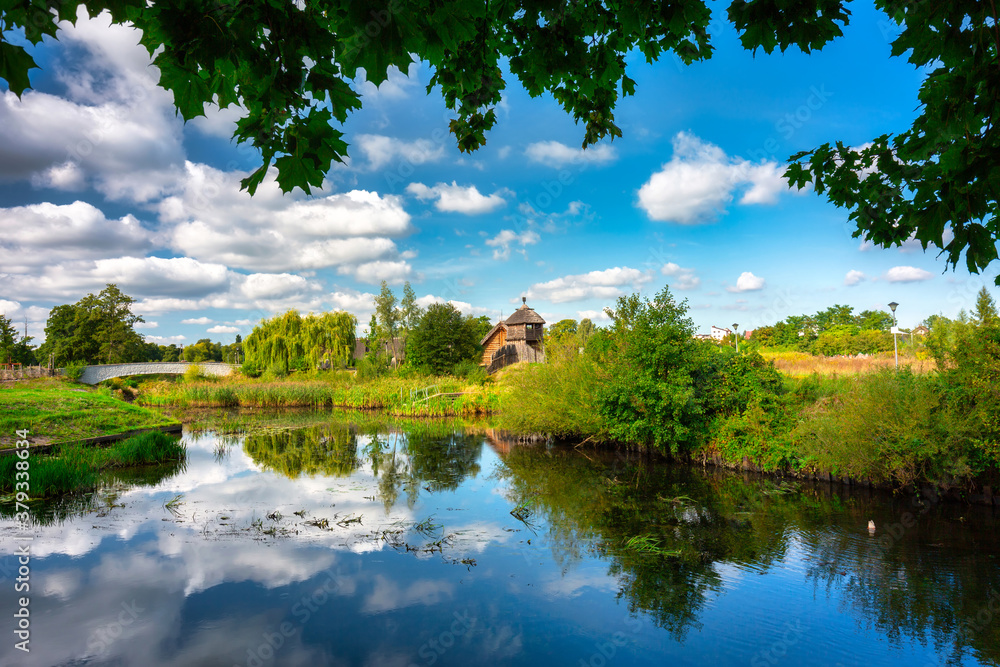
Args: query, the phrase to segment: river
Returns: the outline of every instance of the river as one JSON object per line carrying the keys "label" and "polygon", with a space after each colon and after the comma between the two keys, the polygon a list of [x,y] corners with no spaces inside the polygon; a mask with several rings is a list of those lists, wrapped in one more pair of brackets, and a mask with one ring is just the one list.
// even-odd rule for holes
{"label": "river", "polygon": [[[274,424],[241,433],[185,432],[186,462],[117,474],[94,496],[34,506],[30,541],[22,541],[8,505],[0,522],[0,608],[4,616],[1,665],[247,666],[614,665],[995,665],[1000,663],[1000,534],[992,508],[925,503],[918,498],[683,467],[646,456],[540,443],[517,446],[481,424],[441,421],[381,423],[377,419],[315,414],[293,429]],[[18,649],[14,630],[21,597],[28,597],[30,654]],[[29,592],[15,592],[21,544],[30,544]]]}

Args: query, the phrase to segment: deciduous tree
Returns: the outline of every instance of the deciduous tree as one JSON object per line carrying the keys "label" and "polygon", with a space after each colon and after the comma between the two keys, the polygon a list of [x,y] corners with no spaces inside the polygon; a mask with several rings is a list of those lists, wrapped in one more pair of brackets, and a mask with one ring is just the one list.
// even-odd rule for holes
{"label": "deciduous tree", "polygon": [[456,363],[467,360],[476,361],[483,352],[479,342],[481,336],[477,321],[470,317],[464,317],[451,303],[431,304],[426,310],[417,327],[412,333],[408,342],[407,355],[409,362],[420,369],[438,374],[449,372]]}

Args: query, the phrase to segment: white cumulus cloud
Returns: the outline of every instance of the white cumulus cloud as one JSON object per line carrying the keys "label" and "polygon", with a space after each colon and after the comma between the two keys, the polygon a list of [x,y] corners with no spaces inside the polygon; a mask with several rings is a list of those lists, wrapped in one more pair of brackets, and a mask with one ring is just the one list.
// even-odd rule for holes
{"label": "white cumulus cloud", "polygon": [[205,325],[214,323],[214,320],[204,316],[203,317],[184,319],[180,322],[183,324],[194,325]]}
{"label": "white cumulus cloud", "polygon": [[926,270],[911,266],[897,266],[888,270],[885,275],[885,279],[889,282],[900,283],[924,281],[929,280],[933,278],[933,274]]}
{"label": "white cumulus cloud", "polygon": [[236,327],[230,326],[221,325],[217,325],[207,329],[207,333],[224,334],[232,334],[239,333],[240,329]]}
{"label": "white cumulus cloud", "polygon": [[453,180],[452,184],[438,183],[434,186],[430,187],[422,183],[412,183],[406,188],[407,192],[413,195],[421,201],[434,200],[436,209],[443,212],[455,212],[470,215],[476,215],[491,212],[505,205],[506,201],[502,195],[506,191],[498,191],[487,196],[480,193],[476,186],[462,187]]}
{"label": "white cumulus cloud", "polygon": [[622,287],[629,286],[637,290],[652,280],[652,272],[625,267],[615,267],[609,269],[581,274],[564,276],[547,282],[534,284],[524,293],[528,298],[544,300],[554,303],[572,302],[595,298],[600,299],[613,299],[626,294]]}
{"label": "white cumulus cloud", "polygon": [[523,248],[528,245],[532,245],[538,243],[540,239],[539,233],[529,230],[518,233],[513,230],[507,229],[503,229],[496,236],[485,241],[486,245],[494,248],[493,259],[500,260],[509,260],[511,245],[519,245]]}
{"label": "white cumulus cloud", "polygon": [[232,267],[261,272],[280,272],[350,267],[373,261],[396,261],[400,254],[394,239],[413,233],[410,215],[403,209],[400,197],[361,190],[311,198],[299,192],[283,196],[272,177],[267,178],[252,199],[239,189],[240,172],[223,172],[201,164],[187,163],[185,177],[178,192],[160,202],[157,210],[166,228],[166,242],[175,250],[204,261],[220,262]]}
{"label": "white cumulus cloud", "polygon": [[596,165],[613,162],[616,158],[615,150],[609,145],[603,144],[583,149],[572,148],[557,141],[543,141],[530,144],[525,150],[525,154],[530,161],[557,168],[570,164],[591,164]]}
{"label": "white cumulus cloud", "polygon": [[104,213],[89,203],[77,201],[64,205],[43,203],[0,209],[0,264],[6,272],[28,272],[66,260],[100,259],[108,256],[109,252],[125,255],[132,254],[143,254],[152,247],[152,233],[143,227],[135,217],[127,215],[115,220],[107,218]]}
{"label": "white cumulus cloud", "polygon": [[685,290],[697,288],[700,284],[700,279],[695,273],[694,268],[684,268],[673,262],[669,262],[660,269],[663,275],[672,277],[676,279],[670,282],[670,286],[676,289]]}
{"label": "white cumulus cloud", "polygon": [[858,284],[866,279],[866,275],[862,271],[856,270],[849,270],[845,276],[844,285],[849,286],[853,286]]}
{"label": "white cumulus cloud", "polygon": [[356,137],[354,143],[365,156],[370,170],[377,170],[395,161],[400,160],[415,165],[438,161],[444,157],[445,153],[443,144],[438,144],[426,139],[419,139],[412,141],[407,141],[387,136],[371,134],[363,134]]}
{"label": "white cumulus cloud", "polygon": [[757,291],[763,289],[765,285],[765,279],[757,276],[750,272],[743,272],[739,277],[735,286],[726,287],[728,292],[737,293],[752,291]]}
{"label": "white cumulus cloud", "polygon": [[641,187],[638,194],[638,205],[652,220],[675,222],[681,224],[698,224],[710,221],[723,211],[737,191],[742,191],[739,204],[770,204],[775,202],[779,194],[789,188],[782,175],[783,167],[775,162],[751,163],[742,159],[729,157],[721,148],[682,131],[673,140],[673,157]]}

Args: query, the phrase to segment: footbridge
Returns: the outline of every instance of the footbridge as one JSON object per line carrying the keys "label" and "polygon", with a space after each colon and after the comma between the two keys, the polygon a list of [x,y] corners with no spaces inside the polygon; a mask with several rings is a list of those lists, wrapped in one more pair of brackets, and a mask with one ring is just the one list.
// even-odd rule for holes
{"label": "footbridge", "polygon": [[189,362],[148,362],[144,363],[128,363],[85,366],[79,382],[92,385],[111,378],[137,375],[160,374],[184,374],[191,365],[197,365],[201,372],[206,375],[225,376],[232,372],[236,366],[230,364],[217,362],[200,362],[196,364]]}

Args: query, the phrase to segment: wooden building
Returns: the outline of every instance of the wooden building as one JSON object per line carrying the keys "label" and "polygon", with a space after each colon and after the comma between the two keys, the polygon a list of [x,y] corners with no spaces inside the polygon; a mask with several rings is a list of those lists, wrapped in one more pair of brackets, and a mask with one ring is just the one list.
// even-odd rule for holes
{"label": "wooden building", "polygon": [[[391,342],[387,340],[382,341],[381,345],[380,354],[387,356],[393,364],[400,363],[405,360],[405,339],[398,337],[394,337]],[[353,356],[356,362],[372,351],[368,339],[358,337],[356,340]]]}
{"label": "wooden building", "polygon": [[510,317],[494,326],[481,342],[484,349],[481,365],[486,366],[488,372],[492,373],[506,366],[520,361],[541,362],[545,360],[543,335],[545,320],[526,304],[526,298],[522,296],[522,305]]}

